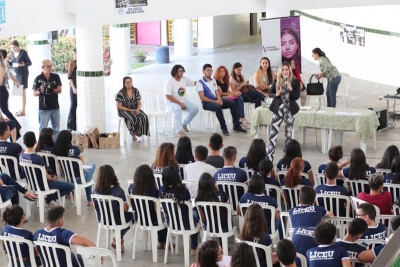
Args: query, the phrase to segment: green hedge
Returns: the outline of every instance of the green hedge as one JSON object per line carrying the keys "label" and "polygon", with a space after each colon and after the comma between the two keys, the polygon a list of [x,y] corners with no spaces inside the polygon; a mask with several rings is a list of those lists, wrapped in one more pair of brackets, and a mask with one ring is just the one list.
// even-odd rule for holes
{"label": "green hedge", "polygon": [[10,43],[14,40],[17,40],[19,43],[21,48],[25,50],[27,50],[27,46],[28,42],[26,34],[21,36],[12,37],[0,39],[0,49],[4,49],[7,51],[11,51]]}
{"label": "green hedge", "polygon": [[58,41],[59,42],[53,43],[51,45],[51,53],[52,59],[51,57],[54,72],[67,72],[68,70],[68,64],[72,59],[73,61],[73,50],[76,46],[76,39],[75,37],[67,36],[59,36]]}

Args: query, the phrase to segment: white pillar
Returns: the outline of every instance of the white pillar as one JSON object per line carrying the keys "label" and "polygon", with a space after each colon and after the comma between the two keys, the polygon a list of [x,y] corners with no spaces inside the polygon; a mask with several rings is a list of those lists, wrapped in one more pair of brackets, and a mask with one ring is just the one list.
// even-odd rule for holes
{"label": "white pillar", "polygon": [[111,72],[114,74],[118,74],[125,75],[131,73],[131,64],[130,41],[130,23],[120,24],[110,25],[110,49],[111,57],[113,62],[111,66]]}
{"label": "white pillar", "polygon": [[182,57],[193,56],[192,45],[193,40],[192,35],[193,30],[192,29],[192,19],[178,19],[174,20],[174,55],[177,57]]}
{"label": "white pillar", "polygon": [[42,72],[41,63],[44,59],[50,59],[51,61],[51,52],[50,41],[52,40],[48,40],[48,32],[46,32],[42,33],[32,34],[28,35],[28,54],[31,60],[32,64],[29,68],[30,73],[35,75],[39,75],[36,73],[40,73]]}
{"label": "white pillar", "polygon": [[93,0],[87,0],[83,1],[76,1],[76,33],[77,55],[77,79],[78,101],[78,120],[77,124],[78,132],[84,128],[90,128],[97,127],[101,133],[106,130],[104,95],[105,88],[103,72],[103,45],[102,26],[97,23],[93,13],[93,6],[96,6],[97,1]]}
{"label": "white pillar", "polygon": [[160,28],[161,26],[161,45],[164,46],[168,46],[168,33],[167,22],[166,20],[162,20],[161,23]]}

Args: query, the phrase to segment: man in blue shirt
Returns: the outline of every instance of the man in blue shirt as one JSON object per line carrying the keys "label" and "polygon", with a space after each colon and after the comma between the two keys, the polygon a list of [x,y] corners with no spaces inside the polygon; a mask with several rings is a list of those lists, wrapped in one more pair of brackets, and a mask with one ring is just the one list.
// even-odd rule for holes
{"label": "man in blue shirt", "polygon": [[314,235],[315,227],[296,227],[293,232],[292,241],[293,244],[296,249],[296,251],[304,256],[306,255],[307,250],[318,246],[318,245],[314,239]]}
{"label": "man in blue shirt", "polygon": [[369,203],[363,203],[358,206],[357,211],[356,217],[365,220],[368,226],[368,228],[364,233],[361,238],[362,239],[379,239],[384,240],[386,237],[386,227],[381,223],[376,223],[375,220],[376,215],[376,211],[373,205]]}
{"label": "man in blue shirt", "polygon": [[[62,245],[69,247],[72,245],[77,245],[85,247],[97,247],[93,242],[66,229],[61,228],[64,222],[65,216],[65,209],[60,206],[56,206],[49,209],[47,216],[48,225],[44,228],[37,230],[34,235],[33,240],[38,241],[57,244]],[[70,255],[65,255],[64,251],[58,250],[57,254],[59,262],[59,266],[67,266],[66,257],[69,257]],[[77,256],[78,260],[72,252],[71,254],[73,267],[84,266],[80,255]],[[42,258],[44,257],[40,248],[36,247],[39,254]],[[56,265],[54,262],[50,265]]]}
{"label": "man in blue shirt", "polygon": [[197,90],[203,106],[203,109],[215,112],[218,120],[220,124],[223,135],[229,136],[222,109],[230,109],[234,125],[233,130],[234,132],[243,133],[247,133],[247,130],[243,129],[240,125],[238,110],[235,102],[221,97],[220,93],[221,89],[217,85],[216,81],[211,77],[213,71],[211,64],[205,64],[203,67],[203,76],[196,85]]}
{"label": "man in blue shirt", "polygon": [[[17,143],[11,143],[7,141],[9,138],[11,134],[8,124],[4,121],[0,121],[0,156],[2,155],[11,156],[15,157],[18,161],[19,154],[23,151],[23,149],[21,145]],[[17,180],[16,172],[15,172],[13,163],[11,160],[7,160],[8,168],[11,177],[15,180]],[[23,177],[18,177],[21,178]]]}

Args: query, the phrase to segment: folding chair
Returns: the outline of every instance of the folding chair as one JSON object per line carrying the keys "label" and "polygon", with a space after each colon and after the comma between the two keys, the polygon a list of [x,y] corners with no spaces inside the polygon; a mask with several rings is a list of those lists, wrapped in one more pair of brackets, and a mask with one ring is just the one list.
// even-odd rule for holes
{"label": "folding chair", "polygon": [[0,246],[5,260],[6,266],[24,266],[23,259],[24,258],[21,251],[21,246],[24,245],[28,247],[29,255],[29,260],[32,267],[36,267],[35,255],[34,246],[31,240],[24,239],[4,236],[0,236],[0,240],[2,244]]}
{"label": "folding chair", "polygon": [[[118,265],[117,260],[115,254],[111,251],[107,249],[94,247],[88,247],[76,246],[75,249],[77,254],[81,254],[84,265],[84,266],[81,267],[85,267],[102,266],[102,257],[110,257],[112,263],[112,267],[117,267]],[[106,265],[109,266],[111,265]]]}

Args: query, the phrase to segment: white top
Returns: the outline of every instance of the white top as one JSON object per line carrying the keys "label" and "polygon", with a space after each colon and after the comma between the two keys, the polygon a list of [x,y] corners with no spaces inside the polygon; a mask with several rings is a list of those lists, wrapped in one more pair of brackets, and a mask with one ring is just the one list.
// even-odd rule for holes
{"label": "white top", "polygon": [[[176,99],[182,102],[186,100],[187,96],[186,87],[192,87],[195,85],[195,81],[194,81],[189,78],[185,76],[184,76],[179,80],[181,81],[177,81],[174,77],[170,77],[165,83],[164,88],[164,95],[170,95],[174,97]],[[166,103],[169,103],[169,100],[167,98]]]}
{"label": "white top", "polygon": [[[210,81],[208,81],[203,77],[197,82],[196,87],[197,91],[199,92],[203,92],[205,97],[209,98],[210,99],[217,99],[217,95],[218,87],[215,79],[211,78]],[[201,81],[205,83],[203,84],[206,84],[209,89],[210,90],[206,90],[201,82]]]}
{"label": "white top", "polygon": [[[204,162],[198,161],[193,163],[185,165],[184,170],[184,176],[186,180],[195,181],[199,181],[201,175],[205,172],[209,173],[212,177],[213,177],[216,172],[216,168],[211,165]],[[192,199],[197,197],[198,185],[188,185],[187,187],[190,193]]]}

